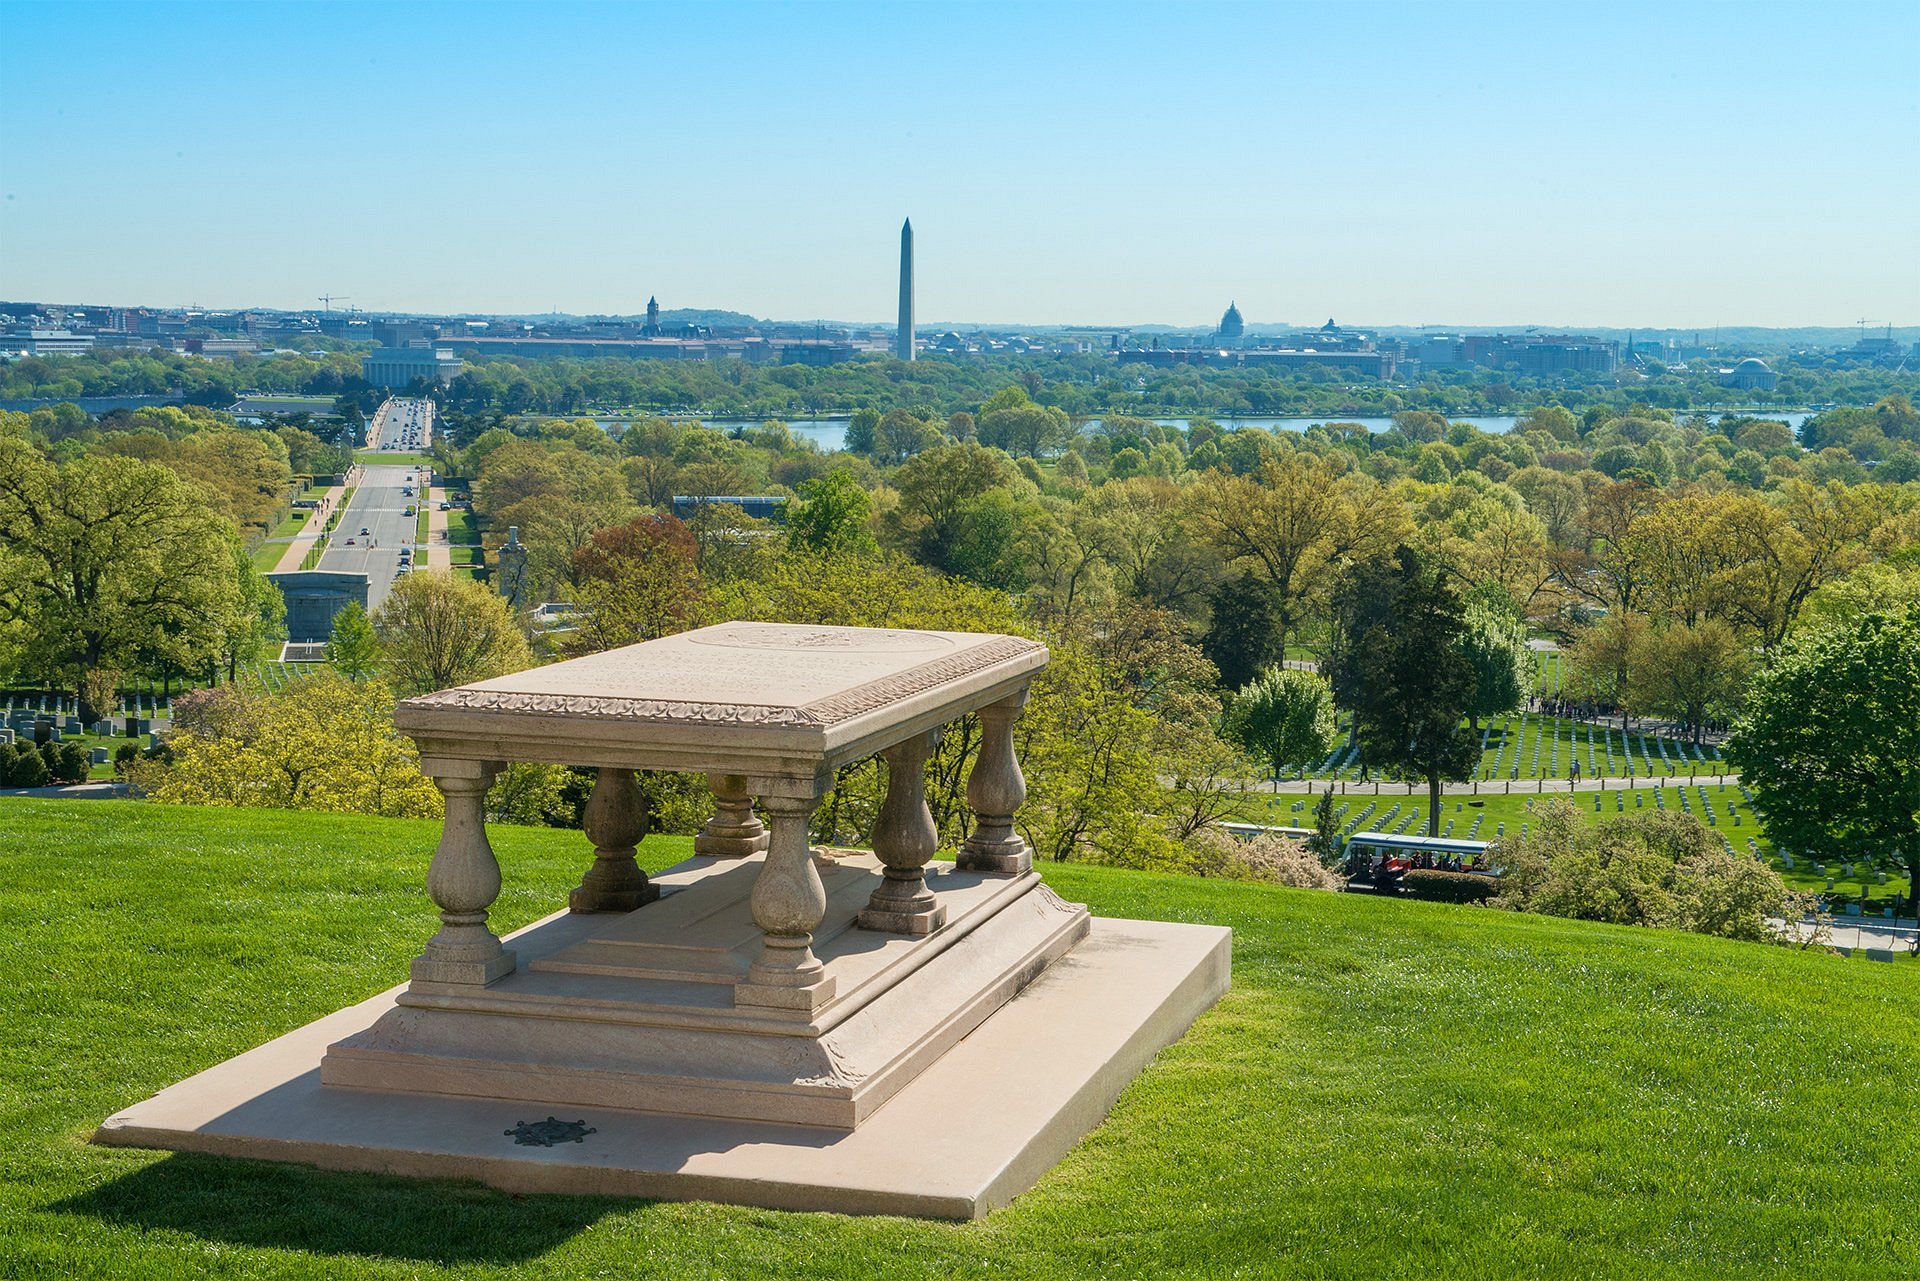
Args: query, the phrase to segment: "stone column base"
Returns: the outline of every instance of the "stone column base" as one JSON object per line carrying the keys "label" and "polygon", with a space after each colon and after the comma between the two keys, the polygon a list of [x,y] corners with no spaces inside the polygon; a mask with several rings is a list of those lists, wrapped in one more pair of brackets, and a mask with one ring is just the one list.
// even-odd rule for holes
{"label": "stone column base", "polygon": [[486,959],[476,961],[438,960],[428,956],[417,957],[411,964],[410,977],[414,982],[444,984],[462,984],[484,986],[513,973],[516,968],[516,953],[511,950],[503,950]]}
{"label": "stone column base", "polygon": [[856,918],[856,926],[862,929],[912,935],[930,934],[947,923],[947,908],[937,904],[929,908],[917,910],[909,909],[898,910],[869,907],[859,912]]}
{"label": "stone column base", "polygon": [[754,982],[751,972],[748,980],[733,987],[733,1000],[736,1007],[747,1006],[797,1011],[808,1013],[819,1009],[835,996],[837,986],[834,977],[823,975],[805,986],[789,986]]}
{"label": "stone column base", "polygon": [[573,889],[569,896],[569,910],[575,913],[591,913],[628,912],[655,901],[660,897],[659,888],[650,882],[638,887],[608,890],[588,887],[584,884]]}
{"label": "stone column base", "polygon": [[767,851],[770,841],[770,834],[763,830],[756,835],[747,836],[701,833],[695,836],[694,847],[696,854],[712,857],[733,858],[744,858]]}
{"label": "stone column base", "polygon": [[970,842],[962,846],[956,857],[956,866],[963,870],[1017,874],[1032,870],[1032,853],[1030,847],[1020,838],[990,846],[976,845]]}

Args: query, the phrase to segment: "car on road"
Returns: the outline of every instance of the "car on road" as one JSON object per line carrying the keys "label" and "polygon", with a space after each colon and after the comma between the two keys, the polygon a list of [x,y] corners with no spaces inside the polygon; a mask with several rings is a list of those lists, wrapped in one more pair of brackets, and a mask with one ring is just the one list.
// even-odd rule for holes
{"label": "car on road", "polygon": [[357,539],[351,537],[346,540],[346,546],[356,546]]}
{"label": "car on road", "polygon": [[359,535],[365,536],[371,532],[368,527],[362,527],[359,531]]}

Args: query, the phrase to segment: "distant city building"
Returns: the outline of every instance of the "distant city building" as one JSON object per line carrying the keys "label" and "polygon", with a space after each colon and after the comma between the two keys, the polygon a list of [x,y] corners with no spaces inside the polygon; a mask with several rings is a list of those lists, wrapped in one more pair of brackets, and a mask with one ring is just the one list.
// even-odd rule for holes
{"label": "distant city building", "polygon": [[1405,357],[1423,369],[1475,366],[1499,369],[1514,365],[1524,374],[1549,375],[1571,372],[1616,373],[1621,356],[1620,343],[1581,335],[1464,335],[1431,334],[1410,339],[1405,346]]}
{"label": "distant city building", "polygon": [[901,360],[912,362],[915,358],[914,272],[913,235],[910,219],[903,221],[900,241],[899,308],[894,354]]}
{"label": "distant city building", "polygon": [[[1883,336],[1868,337],[1864,334],[1851,346],[1836,352],[1837,357],[1848,362],[1893,365],[1901,364],[1907,357],[1900,345],[1892,336],[1892,326],[1888,325]],[[1920,343],[1915,343],[1915,348],[1920,350]]]}
{"label": "distant city building", "polygon": [[657,298],[650,296],[646,309],[646,321],[642,331],[645,337],[656,338],[661,336],[660,317],[660,309]]}
{"label": "distant city building", "polygon": [[1721,385],[1736,389],[1770,391],[1775,390],[1779,376],[1760,358],[1746,358],[1731,368],[1719,370],[1718,380]]}
{"label": "distant city building", "polygon": [[699,361],[742,358],[750,363],[831,365],[854,359],[855,345],[843,340],[826,339],[704,338],[464,337],[453,341],[454,346],[483,360],[503,355],[538,359],[612,357]]}
{"label": "distant city building", "polygon": [[21,350],[33,356],[88,354],[95,346],[94,334],[79,334],[61,329],[31,329],[24,335],[7,336],[2,345],[14,350]]}
{"label": "distant city building", "polygon": [[1224,313],[1216,331],[1216,337],[1223,342],[1231,344],[1238,343],[1245,335],[1245,326],[1243,318],[1236,302],[1232,302]]}
{"label": "distant city building", "polygon": [[426,347],[379,348],[363,358],[363,377],[372,386],[386,388],[405,388],[420,380],[448,384],[462,371],[465,363],[450,351]]}
{"label": "distant city building", "polygon": [[231,358],[244,354],[253,354],[259,350],[258,345],[248,339],[236,338],[183,337],[177,340],[176,345],[179,349],[188,353],[211,357]]}
{"label": "distant city building", "polygon": [[315,419],[337,419],[336,402],[332,397],[283,394],[243,394],[227,410],[237,421],[253,425],[262,425],[274,417],[306,414]]}
{"label": "distant city building", "polygon": [[1394,376],[1396,362],[1392,353],[1381,351],[1338,351],[1326,352],[1281,348],[1262,348],[1243,351],[1208,348],[1178,348],[1153,346],[1149,348],[1124,348],[1114,354],[1119,364],[1140,364],[1163,368],[1185,365],[1214,367],[1329,368],[1385,379]]}

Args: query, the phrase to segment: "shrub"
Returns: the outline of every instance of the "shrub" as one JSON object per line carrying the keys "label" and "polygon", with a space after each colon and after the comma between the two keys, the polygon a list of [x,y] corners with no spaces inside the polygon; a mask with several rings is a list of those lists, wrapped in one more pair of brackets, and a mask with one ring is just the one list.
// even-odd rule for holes
{"label": "shrub", "polygon": [[1534,833],[1499,843],[1495,856],[1506,869],[1495,905],[1571,918],[1671,928],[1757,941],[1772,938],[1765,918],[1782,914],[1789,894],[1778,873],[1758,861],[1729,854],[1714,833],[1689,815],[1658,811],[1631,813],[1588,824],[1570,802],[1556,801],[1547,806]]}
{"label": "shrub", "polygon": [[27,788],[44,786],[48,782],[51,772],[38,748],[30,742],[17,740],[5,760],[0,762],[4,766],[6,787]]}
{"label": "shrub", "polygon": [[1304,843],[1264,834],[1246,842],[1218,830],[1202,830],[1189,839],[1186,866],[1153,869],[1185,871],[1197,875],[1274,883],[1299,888],[1334,890],[1345,885],[1342,878],[1322,865]]}
{"label": "shrub", "polygon": [[67,741],[57,745],[49,743],[43,747],[43,755],[48,758],[46,762],[53,777],[62,782],[76,783],[86,781],[90,771],[89,751],[83,743],[76,741]]}
{"label": "shrub", "polygon": [[1418,899],[1456,903],[1483,903],[1495,897],[1500,891],[1499,881],[1491,876],[1434,869],[1412,869],[1405,873],[1403,884],[1404,894]]}

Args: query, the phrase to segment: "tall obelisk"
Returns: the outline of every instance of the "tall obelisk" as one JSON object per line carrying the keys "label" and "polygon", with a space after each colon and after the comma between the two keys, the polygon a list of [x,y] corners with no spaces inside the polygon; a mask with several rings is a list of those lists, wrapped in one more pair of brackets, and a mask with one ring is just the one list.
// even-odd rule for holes
{"label": "tall obelisk", "polygon": [[895,352],[898,358],[907,361],[915,360],[913,258],[913,234],[910,218],[903,223],[901,235],[899,285],[899,310]]}

